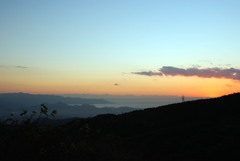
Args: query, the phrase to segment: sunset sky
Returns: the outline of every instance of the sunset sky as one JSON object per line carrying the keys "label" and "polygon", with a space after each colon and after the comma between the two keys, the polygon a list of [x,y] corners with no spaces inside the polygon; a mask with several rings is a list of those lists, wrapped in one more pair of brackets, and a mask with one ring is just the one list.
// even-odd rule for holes
{"label": "sunset sky", "polygon": [[108,94],[125,95],[129,94],[138,95],[178,95],[208,97],[215,97],[240,91],[240,0],[234,0],[10,0],[0,0],[0,93],[21,92],[47,94],[68,94],[72,93],[83,94]]}

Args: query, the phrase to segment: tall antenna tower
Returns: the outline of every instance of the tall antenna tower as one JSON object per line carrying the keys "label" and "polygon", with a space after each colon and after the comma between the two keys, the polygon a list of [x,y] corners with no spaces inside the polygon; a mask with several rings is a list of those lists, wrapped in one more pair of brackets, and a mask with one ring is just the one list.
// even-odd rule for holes
{"label": "tall antenna tower", "polygon": [[182,102],[185,102],[185,98],[183,94],[182,98]]}

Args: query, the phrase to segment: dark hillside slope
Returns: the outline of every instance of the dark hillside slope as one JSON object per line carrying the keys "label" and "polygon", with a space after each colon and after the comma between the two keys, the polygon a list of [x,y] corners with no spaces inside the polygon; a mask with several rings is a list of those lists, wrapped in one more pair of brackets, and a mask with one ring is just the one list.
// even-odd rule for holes
{"label": "dark hillside slope", "polygon": [[153,160],[157,159],[170,160],[211,160],[216,158],[226,160],[231,158],[236,158],[240,152],[240,107],[239,103],[240,97],[240,93],[230,95],[217,98],[187,102],[175,104],[132,112],[116,116],[112,115],[99,116],[92,119],[86,120],[91,128],[104,130],[107,133],[111,133],[114,135],[120,136],[125,142],[128,152],[145,160]]}
{"label": "dark hillside slope", "polygon": [[[107,127],[112,130],[116,130],[120,128],[129,129],[128,134],[131,133],[135,134],[135,130],[139,132],[145,130],[144,128],[151,128],[151,127],[155,130],[156,127],[166,127],[171,126],[177,124],[185,124],[189,125],[197,123],[209,123],[228,124],[228,122],[232,123],[235,121],[239,121],[240,117],[240,93],[234,94],[217,98],[202,100],[192,101],[181,103],[168,105],[155,108],[152,108],[141,110],[131,112],[116,116],[114,115],[101,115],[87,121],[102,128]],[[102,121],[104,123],[101,125]],[[122,134],[125,130],[121,132]]]}

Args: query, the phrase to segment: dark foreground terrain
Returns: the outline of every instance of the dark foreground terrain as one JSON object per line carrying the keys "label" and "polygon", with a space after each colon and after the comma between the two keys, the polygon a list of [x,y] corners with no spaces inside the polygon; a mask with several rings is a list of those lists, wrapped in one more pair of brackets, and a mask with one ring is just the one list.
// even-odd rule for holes
{"label": "dark foreground terrain", "polygon": [[41,125],[31,122],[26,121],[22,123],[9,125],[3,122],[0,127],[0,152],[1,160],[7,161],[17,160],[32,161],[36,160],[53,161],[73,161],[77,160],[82,161],[147,161],[177,161],[181,160],[188,161],[203,161],[224,160],[229,161],[240,160],[240,93],[218,98],[194,101],[175,104],[148,109],[135,111],[129,113],[118,115],[100,115],[96,117],[87,119],[78,119],[64,125],[53,126]]}

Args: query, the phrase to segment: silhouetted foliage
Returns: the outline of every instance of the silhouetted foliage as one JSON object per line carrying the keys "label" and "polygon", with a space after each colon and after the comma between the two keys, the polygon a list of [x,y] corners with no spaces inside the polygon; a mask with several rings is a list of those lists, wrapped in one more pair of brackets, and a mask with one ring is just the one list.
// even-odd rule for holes
{"label": "silhouetted foliage", "polygon": [[[2,122],[0,128],[0,138],[0,155],[3,160],[16,160],[73,161],[77,160],[86,161],[135,161],[154,161],[158,160],[167,161],[174,161],[179,160],[190,161],[235,160],[239,160],[240,142],[240,111],[239,104],[240,94],[232,94],[234,95],[225,96],[218,98],[185,102],[149,109],[134,111],[129,113],[118,115],[106,114],[108,115],[100,115],[93,118],[83,119],[76,119],[64,125],[54,126],[41,126],[37,123],[32,126],[25,126],[28,122],[23,122],[16,124],[11,124]],[[49,114],[46,107],[42,106],[41,115],[48,116],[55,115],[56,111]],[[20,115],[27,115],[28,112],[24,111]],[[37,115],[33,111],[31,114]]]}

